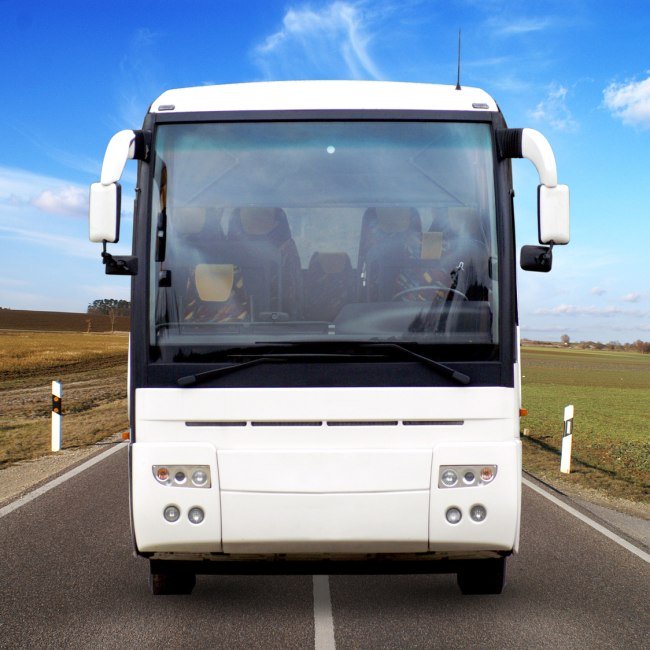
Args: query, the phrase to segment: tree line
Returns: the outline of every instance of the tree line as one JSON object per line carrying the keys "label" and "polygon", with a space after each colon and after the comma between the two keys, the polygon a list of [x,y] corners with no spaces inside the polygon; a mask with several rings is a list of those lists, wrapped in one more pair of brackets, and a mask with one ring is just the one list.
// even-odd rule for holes
{"label": "tree line", "polygon": [[[635,352],[643,354],[650,354],[650,341],[645,341],[638,339],[633,342],[622,343],[619,341],[611,341],[604,343],[599,341],[585,340],[577,342],[571,342],[569,335],[563,334],[560,338],[560,344],[564,347],[569,347],[577,349],[586,349]],[[537,345],[558,346],[558,342],[540,341],[533,341],[524,339],[524,342],[533,343]]]}

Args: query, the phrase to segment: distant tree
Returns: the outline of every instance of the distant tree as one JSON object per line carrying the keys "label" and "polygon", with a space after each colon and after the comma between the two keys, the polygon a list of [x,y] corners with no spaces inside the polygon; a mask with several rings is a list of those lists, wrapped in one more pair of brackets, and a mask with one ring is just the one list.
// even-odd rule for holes
{"label": "distant tree", "polygon": [[89,304],[87,309],[87,313],[97,313],[109,315],[111,312],[115,312],[117,316],[129,316],[130,312],[130,302],[126,300],[108,299],[98,299]]}
{"label": "distant tree", "polygon": [[103,314],[108,315],[111,323],[111,332],[113,332],[116,318],[120,316],[124,316],[128,317],[130,314],[130,302],[126,300],[108,299],[99,299],[92,302],[87,309],[87,313],[92,314]]}
{"label": "distant tree", "polygon": [[650,353],[650,342],[644,342],[640,340],[636,340],[638,341],[635,341],[634,346],[637,350],[638,351],[643,354],[647,354]]}
{"label": "distant tree", "polygon": [[565,334],[564,333],[561,337],[561,342],[566,346],[568,346],[570,342],[570,338],[569,335]]}

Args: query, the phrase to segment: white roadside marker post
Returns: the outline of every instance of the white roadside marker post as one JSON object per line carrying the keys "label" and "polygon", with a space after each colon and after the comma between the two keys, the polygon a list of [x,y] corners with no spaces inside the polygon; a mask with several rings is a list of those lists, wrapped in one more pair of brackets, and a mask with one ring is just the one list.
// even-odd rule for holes
{"label": "white roadside marker post", "polygon": [[60,381],[52,381],[52,422],[51,445],[52,451],[56,452],[61,450],[62,442],[62,386]]}
{"label": "white roadside marker post", "polygon": [[560,469],[561,473],[569,474],[570,472],[571,457],[574,407],[573,405],[567,405],[564,410],[564,431],[562,440],[561,461],[561,465]]}

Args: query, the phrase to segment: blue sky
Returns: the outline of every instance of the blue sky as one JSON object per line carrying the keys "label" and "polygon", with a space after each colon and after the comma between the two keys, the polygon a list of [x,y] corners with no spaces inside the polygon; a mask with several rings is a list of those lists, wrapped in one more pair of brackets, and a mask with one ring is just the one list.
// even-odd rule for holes
{"label": "blue sky", "polygon": [[[91,0],[44,3],[0,0],[3,27],[0,42],[0,135],[0,307],[82,312],[94,298],[128,298],[128,281],[103,275],[98,246],[87,242],[87,187],[98,179],[105,146],[116,130],[139,127],[149,104],[165,89],[203,84],[276,79],[339,78],[455,83],[457,30],[463,33],[463,84],[482,87],[496,98],[511,127],[533,127],[546,134],[556,153],[560,182],[570,184],[572,196],[572,244],[557,249],[552,274],[519,273],[521,335],[551,341],[566,333],[574,340],[650,340],[650,5],[644,1],[405,0],[286,2],[251,0],[168,0],[102,3]],[[536,172],[528,160],[514,161],[518,244],[536,243]],[[129,251],[130,210],[135,164],[126,171],[123,237],[115,252]]]}

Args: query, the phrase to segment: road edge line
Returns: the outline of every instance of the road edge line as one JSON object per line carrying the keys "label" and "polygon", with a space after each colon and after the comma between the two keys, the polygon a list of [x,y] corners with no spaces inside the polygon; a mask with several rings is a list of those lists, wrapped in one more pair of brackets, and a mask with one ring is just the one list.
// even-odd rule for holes
{"label": "road edge line", "polygon": [[556,505],[563,509],[605,536],[648,563],[650,563],[650,555],[595,521],[533,483],[522,477],[523,484],[549,500]]}
{"label": "road edge line", "polygon": [[314,646],[315,650],[335,650],[335,642],[331,601],[329,582],[329,576],[325,575],[313,575],[314,618],[315,639]]}
{"label": "road edge line", "polygon": [[5,506],[0,509],[0,519],[15,511],[73,477],[77,475],[115,453],[124,447],[125,443],[120,442],[115,444],[115,446],[93,457],[81,464],[34,490],[20,497],[16,500]]}

